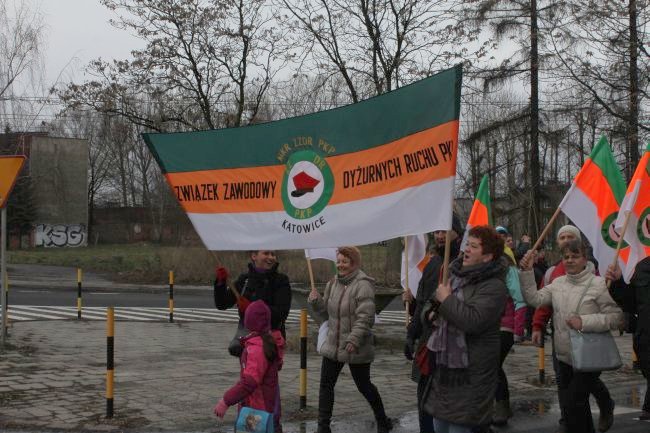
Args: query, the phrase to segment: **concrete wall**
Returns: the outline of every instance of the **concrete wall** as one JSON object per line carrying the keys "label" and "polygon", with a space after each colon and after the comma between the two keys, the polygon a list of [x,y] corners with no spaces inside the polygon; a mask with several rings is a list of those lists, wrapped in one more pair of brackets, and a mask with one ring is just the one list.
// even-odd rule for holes
{"label": "concrete wall", "polygon": [[115,208],[96,208],[94,212],[94,220],[92,224],[93,235],[90,244],[100,243],[111,244],[150,241],[176,245],[193,246],[201,245],[201,240],[191,224],[185,213],[177,210],[168,210],[163,226],[153,224],[149,210],[143,207],[127,208],[113,207]]}
{"label": "concrete wall", "polygon": [[74,247],[87,245],[88,209],[87,197],[88,145],[87,140],[77,139],[34,136],[31,141],[30,164],[30,173],[33,183],[33,196],[36,213],[34,225],[34,238],[35,246],[52,247]]}

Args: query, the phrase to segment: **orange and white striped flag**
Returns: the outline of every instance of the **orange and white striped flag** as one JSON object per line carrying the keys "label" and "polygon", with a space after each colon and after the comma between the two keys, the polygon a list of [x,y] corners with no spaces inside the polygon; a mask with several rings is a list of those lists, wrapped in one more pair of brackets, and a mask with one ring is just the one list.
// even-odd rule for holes
{"label": "orange and white striped flag", "polygon": [[[620,236],[615,227],[615,222],[618,216],[619,208],[625,194],[625,182],[613,156],[607,140],[603,135],[575,178],[571,186],[559,206],[562,210],[585,235],[593,247],[593,254],[598,262],[600,274],[605,275],[608,266],[613,262],[616,252],[617,244]],[[621,249],[618,260],[620,267],[625,269],[630,250],[628,245],[624,244]]]}
{"label": "orange and white striped flag", "polygon": [[630,254],[623,272],[624,280],[629,283],[637,263],[650,255],[650,142],[642,157],[628,186],[626,194],[621,205],[621,210],[616,221],[615,226],[619,232],[623,228],[626,214],[630,213],[630,217],[627,228],[624,234],[624,239],[630,246]]}
{"label": "orange and white striped flag", "polygon": [[[401,279],[401,285],[406,291],[407,287],[415,297],[417,293],[417,289],[423,273],[423,271],[430,259],[426,251],[427,243],[427,238],[425,234],[406,236],[406,247],[402,254]],[[406,267],[407,257],[408,255],[408,288],[406,283],[407,279],[407,272]]]}

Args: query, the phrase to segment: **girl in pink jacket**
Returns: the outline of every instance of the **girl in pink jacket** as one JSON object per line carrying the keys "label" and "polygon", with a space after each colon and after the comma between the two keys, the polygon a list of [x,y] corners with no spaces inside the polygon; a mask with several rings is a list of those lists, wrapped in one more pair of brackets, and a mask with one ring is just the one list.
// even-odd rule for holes
{"label": "girl in pink jacket", "polygon": [[243,350],[240,360],[241,368],[239,381],[226,392],[214,408],[215,415],[222,419],[229,407],[239,403],[239,407],[248,407],[268,412],[273,414],[275,432],[281,432],[280,417],[281,412],[278,373],[282,366],[285,343],[280,331],[271,331],[271,311],[263,301],[259,300],[250,304],[246,309],[244,319],[244,325],[251,332],[241,339]]}

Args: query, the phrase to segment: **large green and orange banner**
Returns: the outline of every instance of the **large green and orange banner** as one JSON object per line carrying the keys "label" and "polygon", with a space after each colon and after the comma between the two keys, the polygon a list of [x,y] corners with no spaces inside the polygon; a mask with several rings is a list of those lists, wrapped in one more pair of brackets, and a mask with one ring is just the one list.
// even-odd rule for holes
{"label": "large green and orange banner", "polygon": [[163,134],[144,134],[144,138],[160,166],[174,194],[188,215],[207,248],[213,250],[296,249],[366,244],[386,239],[451,228],[451,208],[456,167],[462,70],[458,66],[426,79],[356,104],[299,117],[245,127],[195,132]]}
{"label": "large green and orange banner", "polygon": [[[620,235],[615,226],[618,215],[620,205],[625,195],[626,185],[606,138],[602,136],[575,177],[571,186],[559,206],[562,210],[585,235],[591,244],[594,256],[598,262],[600,274],[605,275],[608,266],[613,263]],[[619,265],[624,269],[630,252],[628,245],[624,243],[618,258]]]}
{"label": "large green and orange banner", "polygon": [[[625,227],[624,240],[630,245],[630,254],[623,272],[624,280],[629,283],[638,262],[650,255],[650,144],[649,142],[629,184],[615,226],[620,231]],[[629,219],[626,228],[625,219]]]}

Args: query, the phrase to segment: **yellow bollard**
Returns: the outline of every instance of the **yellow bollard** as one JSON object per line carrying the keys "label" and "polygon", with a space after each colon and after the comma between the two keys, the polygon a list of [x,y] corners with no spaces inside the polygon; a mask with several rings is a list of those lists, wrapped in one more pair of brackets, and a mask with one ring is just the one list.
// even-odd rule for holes
{"label": "yellow bollard", "polygon": [[169,322],[173,324],[174,299],[173,289],[174,283],[174,274],[172,270],[170,270],[169,273]]}
{"label": "yellow bollard", "polygon": [[114,402],[113,396],[114,392],[114,307],[107,307],[107,356],[106,389],[106,418],[113,418]]}
{"label": "yellow bollard", "polygon": [[82,317],[82,272],[81,268],[77,268],[77,289],[78,287],[77,296],[77,315],[79,321]]}
{"label": "yellow bollard", "polygon": [[306,408],[307,375],[307,329],[308,331],[307,322],[307,309],[301,309],[300,324],[300,382],[299,386],[300,404],[299,408],[302,410]]}
{"label": "yellow bollard", "polygon": [[633,348],[632,351],[632,366],[633,370],[638,370],[640,369],[640,365],[638,357],[635,350]]}
{"label": "yellow bollard", "polygon": [[542,346],[538,348],[538,366],[539,382],[542,386],[545,382],[545,350],[544,346]]}

